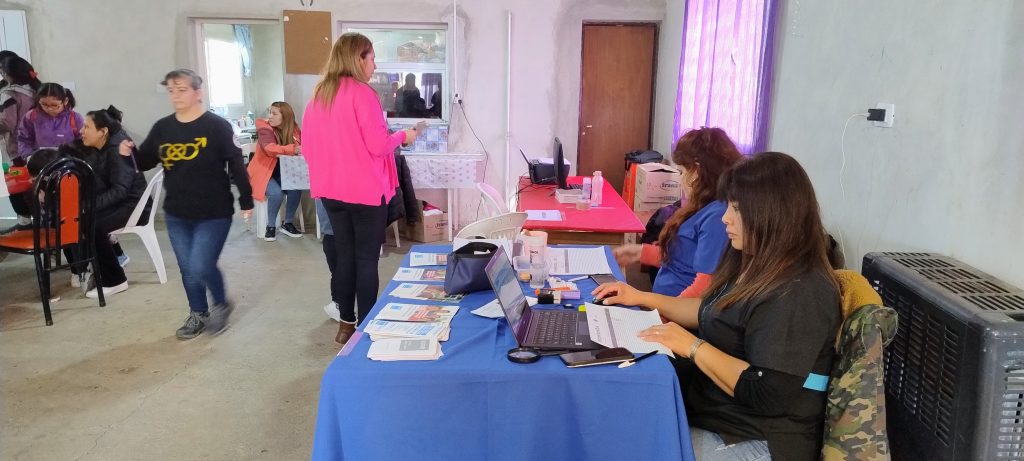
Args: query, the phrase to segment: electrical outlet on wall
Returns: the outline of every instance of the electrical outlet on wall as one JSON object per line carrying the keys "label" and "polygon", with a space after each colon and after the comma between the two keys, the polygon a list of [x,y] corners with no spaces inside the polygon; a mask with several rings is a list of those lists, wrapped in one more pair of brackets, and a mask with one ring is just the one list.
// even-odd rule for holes
{"label": "electrical outlet on wall", "polygon": [[884,119],[880,121],[873,121],[875,127],[881,127],[892,128],[894,121],[894,104],[886,103],[877,103],[876,106],[877,109],[881,109],[885,111]]}

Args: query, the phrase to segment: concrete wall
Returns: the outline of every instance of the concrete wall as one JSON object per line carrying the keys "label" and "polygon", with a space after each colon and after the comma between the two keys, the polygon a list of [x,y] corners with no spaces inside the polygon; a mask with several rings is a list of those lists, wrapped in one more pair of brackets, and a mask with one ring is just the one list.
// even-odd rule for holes
{"label": "concrete wall", "polygon": [[[888,250],[932,251],[952,256],[1023,288],[1024,274],[1020,260],[1024,255],[1024,215],[1019,207],[1024,195],[1024,135],[1019,108],[1024,107],[1024,3],[1012,0],[928,2],[923,0],[892,2],[877,0],[846,2],[833,0],[819,2],[789,1],[782,19],[770,147],[796,155],[812,175],[831,230],[843,229],[848,265],[858,269],[864,252]],[[851,122],[846,137],[845,201],[839,186],[840,140],[845,119],[851,114],[864,112],[879,102],[895,103],[896,121],[892,129],[874,128],[861,117]]]}
{"label": "concrete wall", "polygon": [[283,45],[283,27],[279,24],[257,24],[251,26],[254,52],[253,61],[253,76],[255,99],[253,111],[259,118],[270,105],[276,101],[284,100],[284,68]]}
{"label": "concrete wall", "polygon": [[658,56],[654,110],[655,114],[653,131],[652,148],[664,155],[666,159],[671,160],[671,151],[674,146],[673,131],[675,103],[677,93],[679,69],[682,46],[682,27],[685,16],[685,0],[666,0],[665,19],[662,23],[659,33]]}
{"label": "concrete wall", "polygon": [[[579,108],[581,27],[584,21],[662,21],[666,8],[665,0],[464,0],[459,2],[460,25],[458,82],[468,117],[490,156],[487,171],[487,182],[500,186],[505,161],[507,12],[512,12],[512,140],[527,151],[548,151],[553,135],[563,138],[567,156],[575,163]],[[157,84],[168,69],[191,65],[192,42],[187,17],[279,18],[283,9],[302,8],[292,0],[183,0],[175,2],[144,0],[12,0],[0,3],[0,7],[26,10],[35,68],[48,80],[76,81],[82,108],[98,107],[113,103],[126,110],[126,126],[133,135],[143,136],[153,121],[171,111]],[[342,2],[317,2],[315,9],[330,9],[335,21],[418,22],[451,23],[453,10],[450,0],[359,0]],[[317,77],[285,75],[283,96],[301,113]],[[460,113],[453,117],[450,150],[481,150]],[[525,172],[524,162],[517,155],[512,158],[511,177]],[[467,200],[467,212],[476,210],[476,204]],[[654,114],[658,127],[661,113]]]}

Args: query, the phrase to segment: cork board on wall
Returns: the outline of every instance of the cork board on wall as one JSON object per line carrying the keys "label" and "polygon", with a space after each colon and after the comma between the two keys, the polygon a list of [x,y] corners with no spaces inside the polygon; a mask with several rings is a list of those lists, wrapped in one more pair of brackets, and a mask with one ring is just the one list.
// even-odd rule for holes
{"label": "cork board on wall", "polygon": [[286,72],[290,74],[320,74],[332,47],[331,36],[331,13],[318,11],[286,10],[283,12],[284,30],[284,44]]}

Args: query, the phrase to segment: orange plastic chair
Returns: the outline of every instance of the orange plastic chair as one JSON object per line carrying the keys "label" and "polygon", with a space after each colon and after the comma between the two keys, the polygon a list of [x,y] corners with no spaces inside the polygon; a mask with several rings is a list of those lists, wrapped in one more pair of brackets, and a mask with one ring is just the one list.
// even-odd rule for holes
{"label": "orange plastic chair", "polygon": [[[95,224],[94,219],[95,186],[92,168],[82,160],[71,158],[62,158],[51,163],[44,168],[36,179],[33,189],[33,229],[18,231],[0,237],[0,251],[29,255],[34,257],[46,325],[53,325],[49,301],[51,297],[50,288],[50,272],[71,267],[71,263],[62,261],[62,249],[72,247],[76,250],[76,264],[91,264],[97,286],[102,286],[97,267],[93,237]],[[102,290],[98,290],[100,306],[106,306]]]}

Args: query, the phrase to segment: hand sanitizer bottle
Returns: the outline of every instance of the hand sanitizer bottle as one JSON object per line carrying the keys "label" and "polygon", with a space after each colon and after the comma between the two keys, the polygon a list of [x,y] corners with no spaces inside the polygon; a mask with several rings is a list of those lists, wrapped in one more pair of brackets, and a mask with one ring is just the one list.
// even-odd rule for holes
{"label": "hand sanitizer bottle", "polygon": [[583,182],[581,188],[581,195],[580,200],[590,200],[591,196],[592,186],[592,179],[589,177],[584,177]]}
{"label": "hand sanitizer bottle", "polygon": [[591,194],[591,203],[592,207],[600,206],[602,201],[602,195],[604,183],[604,179],[601,171],[595,171],[593,174]]}

